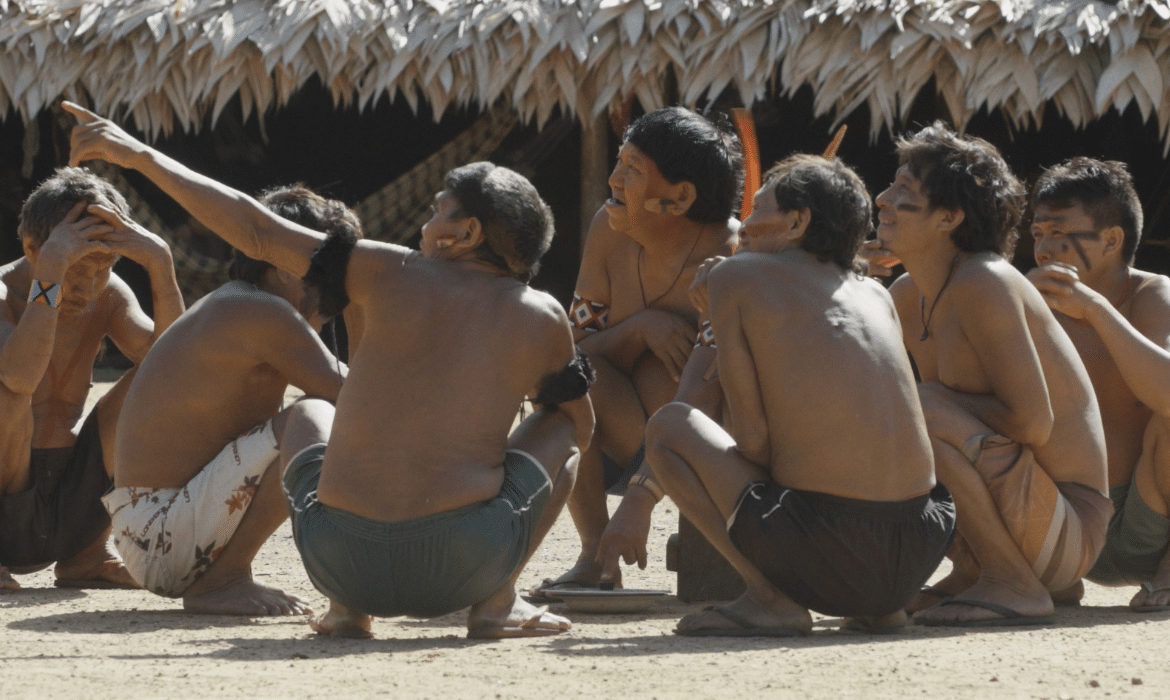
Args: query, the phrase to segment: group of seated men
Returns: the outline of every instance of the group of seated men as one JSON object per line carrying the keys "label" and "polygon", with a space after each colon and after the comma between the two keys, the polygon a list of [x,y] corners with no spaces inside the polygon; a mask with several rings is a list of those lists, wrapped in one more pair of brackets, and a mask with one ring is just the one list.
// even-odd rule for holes
{"label": "group of seated men", "polygon": [[[448,172],[417,250],[362,239],[360,223],[343,205],[296,186],[267,192],[258,201],[198,174],[77,105],[64,105],[79,120],[72,136],[71,166],[96,158],[142,173],[237,250],[230,282],[184,310],[166,243],[131,220],[117,190],[79,167],[63,168],[28,197],[19,228],[25,255],[0,270],[0,590],[20,589],[13,576],[55,565],[57,586],[145,588],[198,612],[267,616],[308,613],[306,601],[252,579],[251,561],[287,517],[310,581],[330,602],[309,624],[320,634],[369,637],[371,616],[433,617],[468,608],[468,636],[490,638],[559,634],[571,624],[534,599],[556,600],[558,590],[620,583],[619,560],[644,566],[651,511],[665,494],[742,576],[747,590],[735,601],[683,617],[675,632],[695,637],[808,634],[812,611],[843,618],[850,629],[885,634],[908,624],[971,626],[1034,624],[1051,620],[1054,604],[1079,601],[1083,578],[1109,585],[1141,584],[1131,606],[1146,610],[1170,607],[1170,471],[1163,442],[1170,397],[1170,280],[1132,268],[1143,217],[1130,177],[1121,164],[1077,158],[1046,171],[1033,188],[1031,228],[1038,266],[1026,278],[1010,264],[1026,193],[992,145],[934,124],[898,141],[899,170],[878,198],[875,239],[871,198],[860,178],[839,160],[792,155],[768,172],[742,225],[733,215],[743,166],[735,138],[686,108],[656,110],[629,126],[609,182],[613,195],[593,220],[571,309],[528,286],[553,236],[552,214],[529,181],[507,168],[478,162]],[[583,545],[575,566],[521,597],[516,582],[566,502]],[[136,365],[83,417],[94,362],[107,335]],[[110,269],[119,255],[140,262],[150,274],[154,321]],[[315,331],[340,314],[349,330],[349,366],[332,356]],[[907,272],[888,289],[865,274],[900,263]],[[954,562],[949,576],[924,589],[945,554]],[[611,521],[605,492],[625,494]],[[305,397],[283,407],[288,384]],[[525,398],[535,410],[513,428]]]}

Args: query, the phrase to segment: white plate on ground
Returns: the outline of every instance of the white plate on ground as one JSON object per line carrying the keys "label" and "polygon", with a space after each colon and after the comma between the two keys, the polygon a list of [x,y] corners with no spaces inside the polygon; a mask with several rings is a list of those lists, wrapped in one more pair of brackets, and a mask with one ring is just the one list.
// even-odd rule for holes
{"label": "white plate on ground", "polygon": [[605,591],[594,589],[561,589],[555,591],[555,595],[561,598],[570,610],[581,612],[612,613],[632,613],[644,611],[660,599],[670,594],[667,590],[631,589],[618,589]]}

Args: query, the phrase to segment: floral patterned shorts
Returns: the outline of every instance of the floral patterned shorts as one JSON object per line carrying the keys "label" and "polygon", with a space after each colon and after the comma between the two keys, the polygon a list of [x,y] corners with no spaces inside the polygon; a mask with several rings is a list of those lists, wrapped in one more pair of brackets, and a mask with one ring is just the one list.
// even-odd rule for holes
{"label": "floral patterned shorts", "polygon": [[124,487],[114,489],[102,499],[112,519],[114,543],[128,570],[144,588],[163,596],[178,597],[210,567],[234,533],[257,490],[263,474],[280,452],[269,420],[234,440],[184,486],[179,488],[156,488]]}

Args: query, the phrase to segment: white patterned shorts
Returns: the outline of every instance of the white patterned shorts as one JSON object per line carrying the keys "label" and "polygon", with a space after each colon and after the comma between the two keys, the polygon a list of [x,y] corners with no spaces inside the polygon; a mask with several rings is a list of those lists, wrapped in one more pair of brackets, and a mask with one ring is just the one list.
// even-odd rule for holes
{"label": "white patterned shorts", "polygon": [[132,576],[146,589],[163,596],[178,597],[210,567],[234,533],[256,492],[263,474],[279,453],[271,422],[267,421],[229,443],[219,454],[184,486],[177,488],[120,487],[115,489],[101,499],[111,516],[115,546]]}

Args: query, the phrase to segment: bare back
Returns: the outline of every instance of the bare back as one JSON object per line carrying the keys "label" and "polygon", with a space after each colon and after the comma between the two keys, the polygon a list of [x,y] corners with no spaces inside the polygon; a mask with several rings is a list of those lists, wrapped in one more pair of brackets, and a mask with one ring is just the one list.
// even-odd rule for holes
{"label": "bare back", "polygon": [[186,483],[232,440],[274,416],[280,409],[285,391],[290,382],[310,395],[335,400],[343,376],[310,326],[287,301],[242,282],[231,282],[197,302],[160,337],[139,368],[124,403],[115,448],[115,481],[118,486],[177,487]]}
{"label": "bare back", "polygon": [[449,261],[427,259],[403,248],[363,241],[354,252],[347,279],[347,292],[362,311],[364,331],[360,347],[352,358],[349,378],[341,394],[317,492],[321,502],[382,522],[395,522],[447,510],[492,498],[498,493],[503,478],[502,463],[510,429],[524,397],[531,394],[543,377],[561,368],[574,356],[567,318],[553,298],[498,273]]}
{"label": "bare back", "polygon": [[978,254],[957,269],[949,289],[943,292],[931,318],[929,338],[920,340],[923,330],[918,293],[908,275],[897,282],[892,290],[900,312],[907,346],[915,359],[922,381],[936,381],[965,394],[992,396],[1007,405],[1007,410],[1028,413],[1039,409],[1022,408],[1027,401],[1042,401],[1045,391],[1052,416],[1051,430],[1045,441],[1026,442],[1051,478],[1057,482],[1075,482],[1105,492],[1105,443],[1097,400],[1088,374],[1078,352],[1033,285],[998,254]]}
{"label": "bare back", "polygon": [[[739,443],[754,432],[765,431],[772,478],[785,487],[867,500],[898,501],[925,494],[934,486],[933,459],[912,372],[901,341],[901,333],[891,299],[879,284],[797,250],[774,254],[740,254],[721,263],[712,273],[709,289],[720,371],[731,413],[733,435]],[[743,399],[758,391],[758,409]],[[752,426],[753,415],[762,416],[763,424]]]}

